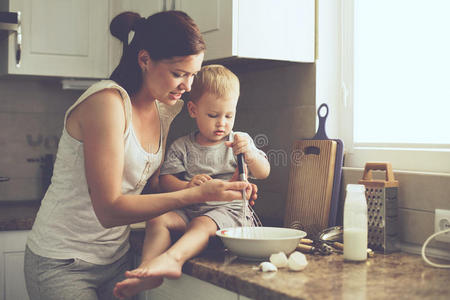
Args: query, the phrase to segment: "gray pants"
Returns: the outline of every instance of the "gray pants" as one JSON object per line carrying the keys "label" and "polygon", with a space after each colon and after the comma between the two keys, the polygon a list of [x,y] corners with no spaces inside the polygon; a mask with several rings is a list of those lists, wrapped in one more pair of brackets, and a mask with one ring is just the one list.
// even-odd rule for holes
{"label": "gray pants", "polygon": [[118,299],[113,294],[113,289],[116,283],[124,279],[124,271],[131,269],[131,255],[127,254],[112,264],[108,265],[97,265],[86,262],[76,258],[72,259],[55,259],[43,257],[35,254],[26,246],[24,268],[26,284],[30,300],[107,300]]}

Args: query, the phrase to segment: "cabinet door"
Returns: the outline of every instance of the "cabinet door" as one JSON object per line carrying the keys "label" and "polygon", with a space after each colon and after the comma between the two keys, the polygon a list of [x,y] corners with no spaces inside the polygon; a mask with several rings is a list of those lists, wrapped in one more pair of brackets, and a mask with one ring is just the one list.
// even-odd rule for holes
{"label": "cabinet door", "polygon": [[300,62],[314,62],[315,50],[315,0],[260,0],[256,1],[242,0],[173,0],[176,4],[176,8],[184,11],[190,15],[199,26],[205,38],[207,49],[205,57],[206,61],[236,57],[247,58],[280,60]]}
{"label": "cabinet door", "polygon": [[[109,24],[114,17],[120,13],[127,11],[135,12],[146,18],[151,15],[167,8],[167,3],[163,0],[141,1],[143,0],[110,0]],[[123,48],[121,43],[118,39],[114,37],[109,33],[109,45],[110,53],[109,68],[108,77],[119,63],[122,53]],[[131,41],[134,32],[130,32],[129,41]]]}
{"label": "cabinet door", "polygon": [[15,300],[19,299],[28,300],[29,298],[26,290],[23,267],[24,267],[24,252],[28,231],[8,231],[4,232],[0,232],[0,300]]}
{"label": "cabinet door", "polygon": [[195,21],[203,35],[207,48],[205,55],[205,61],[229,57],[237,55],[237,31],[233,32],[233,18],[237,18],[237,12],[232,10],[237,10],[236,1],[234,0],[174,0],[176,4],[174,8],[184,11]]}
{"label": "cabinet door", "polygon": [[9,0],[9,11],[21,11],[22,49],[20,67],[16,66],[15,52],[16,48],[16,34],[10,34],[8,40],[8,58],[7,73],[13,74],[38,75],[68,77],[105,78],[108,71],[108,0]]}
{"label": "cabinet door", "polygon": [[163,284],[159,287],[145,292],[145,300],[212,300],[210,299],[218,300],[238,300],[238,295],[235,293],[209,283],[188,275],[183,274],[180,278],[175,280],[165,279]]}
{"label": "cabinet door", "polygon": [[238,56],[243,57],[302,62],[314,62],[315,54],[315,0],[259,0],[256,4],[255,1],[238,1],[238,8],[237,10],[239,14],[236,28],[238,32],[237,45]]}

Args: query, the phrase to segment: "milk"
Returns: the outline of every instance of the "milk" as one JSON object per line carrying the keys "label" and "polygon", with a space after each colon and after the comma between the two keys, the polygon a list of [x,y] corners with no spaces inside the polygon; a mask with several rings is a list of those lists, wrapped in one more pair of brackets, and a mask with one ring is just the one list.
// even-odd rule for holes
{"label": "milk", "polygon": [[367,244],[368,242],[367,231],[361,229],[355,228],[351,228],[344,231],[344,259],[346,260],[359,261],[363,261],[367,259]]}
{"label": "milk", "polygon": [[364,185],[348,184],[346,189],[347,193],[345,200],[344,207],[344,259],[351,261],[365,261],[367,258],[368,230],[367,205],[365,194],[365,189]]}

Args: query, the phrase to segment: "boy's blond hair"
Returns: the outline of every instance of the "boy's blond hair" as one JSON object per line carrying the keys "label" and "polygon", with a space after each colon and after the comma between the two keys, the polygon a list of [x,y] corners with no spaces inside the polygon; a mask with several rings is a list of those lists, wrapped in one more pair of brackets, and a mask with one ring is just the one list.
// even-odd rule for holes
{"label": "boy's blond hair", "polygon": [[225,67],[221,65],[206,65],[208,66],[203,66],[196,76],[191,87],[189,99],[194,102],[197,102],[204,93],[208,92],[219,97],[239,97],[239,90],[240,86],[238,77],[235,74]]}

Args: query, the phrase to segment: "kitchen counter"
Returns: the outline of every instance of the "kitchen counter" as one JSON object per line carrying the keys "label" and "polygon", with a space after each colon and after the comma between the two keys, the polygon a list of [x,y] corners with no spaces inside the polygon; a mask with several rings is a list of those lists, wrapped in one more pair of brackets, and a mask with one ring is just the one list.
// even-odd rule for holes
{"label": "kitchen counter", "polygon": [[[378,254],[362,263],[344,262],[342,254],[334,254],[326,256],[307,255],[308,265],[304,271],[294,272],[282,269],[274,273],[265,273],[254,269],[259,263],[237,259],[221,248],[212,247],[199,256],[188,261],[183,268],[184,273],[245,296],[259,300],[324,299],[450,299],[450,269],[439,269],[426,265],[420,256],[400,252],[386,255]],[[134,230],[131,239],[133,250],[140,254],[142,246],[143,230]]]}
{"label": "kitchen counter", "polygon": [[23,230],[29,230],[31,229],[34,222],[34,218],[15,218],[17,219],[4,220],[0,220],[0,231]]}
{"label": "kitchen counter", "polygon": [[28,201],[0,201],[0,231],[19,230],[30,230],[34,222],[35,217],[40,205],[40,202],[36,200],[30,200]]}
{"label": "kitchen counter", "polygon": [[[304,271],[294,272],[282,269],[274,273],[264,273],[254,269],[259,263],[239,260],[221,247],[220,243],[214,243],[199,256],[188,261],[183,268],[184,273],[242,295],[259,300],[324,299],[449,299],[450,291],[450,269],[439,269],[426,265],[420,256],[401,252],[387,255],[378,254],[362,263],[354,263],[344,262],[342,255],[334,254],[327,256],[307,255],[308,265]],[[0,221],[0,230],[30,230],[35,218],[17,218],[4,221]],[[141,253],[144,231],[141,224],[134,225],[130,238],[132,249],[137,254]]]}

